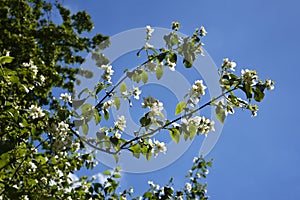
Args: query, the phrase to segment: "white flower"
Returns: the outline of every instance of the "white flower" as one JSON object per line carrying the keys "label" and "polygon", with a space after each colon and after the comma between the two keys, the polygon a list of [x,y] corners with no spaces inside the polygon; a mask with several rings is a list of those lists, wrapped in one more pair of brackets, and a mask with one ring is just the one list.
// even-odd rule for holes
{"label": "white flower", "polygon": [[192,185],[190,183],[186,183],[185,186],[186,189],[189,193],[192,189]]}
{"label": "white flower", "polygon": [[164,142],[159,142],[158,140],[154,140],[154,143],[156,147],[155,154],[156,157],[158,154],[158,152],[161,152],[165,154],[167,150],[166,146]]}
{"label": "white flower", "polygon": [[166,65],[169,66],[169,67],[171,71],[175,71],[175,69],[176,63],[171,62],[168,57],[166,60]]}
{"label": "white flower", "polygon": [[105,70],[104,71],[103,75],[102,76],[102,77],[105,81],[110,82],[111,78],[112,74],[113,76],[114,71],[115,70],[113,70],[111,65],[101,65],[101,69]]}
{"label": "white flower", "polygon": [[70,94],[66,93],[63,94],[63,92],[60,96],[60,99],[64,101],[64,102],[68,102],[72,103],[72,99]]}
{"label": "white flower", "polygon": [[140,91],[138,87],[134,87],[134,88],[133,92],[134,98],[138,100],[139,98],[140,93],[141,95],[141,89]]}
{"label": "white flower", "polygon": [[121,134],[117,132],[113,135],[118,139],[122,138],[121,137]]}
{"label": "white flower", "polygon": [[151,38],[152,34],[154,31],[155,30],[150,27],[152,26],[147,25],[146,27],[147,39],[149,40]]}
{"label": "white flower", "polygon": [[197,80],[192,86],[191,90],[190,88],[190,92],[192,95],[196,95],[195,96],[200,98],[201,96],[205,95],[205,90],[207,87],[203,84],[203,80]]}
{"label": "white flower", "polygon": [[33,162],[29,162],[29,164],[31,168],[30,171],[31,169],[34,173],[36,171],[37,167]]}
{"label": "white flower", "polygon": [[155,183],[154,185],[153,181],[148,181],[148,185],[152,186],[150,187],[155,187]]}
{"label": "white flower", "polygon": [[133,187],[132,189],[131,187],[129,190],[130,193],[133,193],[134,191]]}
{"label": "white flower", "polygon": [[114,123],[116,128],[123,132],[124,132],[124,131],[126,127],[126,120],[124,116],[118,116],[118,120]]}
{"label": "white flower", "polygon": [[267,79],[266,78],[265,85],[268,90],[273,90],[274,88],[274,81]]}
{"label": "white flower", "polygon": [[153,48],[154,48],[154,46],[150,44],[147,42],[146,41],[145,47],[146,49]]}
{"label": "white flower", "polygon": [[113,104],[114,102],[114,100],[109,100],[105,102],[104,101],[102,109],[105,110],[109,109]]}
{"label": "white flower", "polygon": [[228,58],[224,58],[223,61],[222,67],[224,68],[228,68],[232,71],[236,71],[235,70],[234,68],[235,68],[237,64],[233,61],[229,61],[229,59]]}
{"label": "white flower", "polygon": [[148,139],[148,144],[152,147],[154,147],[154,144],[151,138]]}
{"label": "white flower", "polygon": [[10,56],[10,51],[7,51],[6,54],[6,56]]}
{"label": "white flower", "polygon": [[152,115],[159,115],[163,109],[163,103],[158,101],[156,102],[154,102],[150,108],[150,111]]}
{"label": "white flower", "polygon": [[69,129],[69,124],[68,124],[63,121],[62,121],[58,123],[58,129],[60,134],[62,135],[66,135]]}
{"label": "white flower", "polygon": [[207,32],[203,26],[201,26],[200,29],[200,36],[206,36]]}
{"label": "white flower", "polygon": [[198,157],[194,157],[193,162],[194,163],[196,163],[198,161]]}
{"label": "white flower", "polygon": [[41,84],[43,84],[45,82],[45,78],[42,74],[40,77]]}
{"label": "white flower", "polygon": [[39,107],[35,105],[31,105],[29,108],[29,112],[30,112],[29,114],[32,118],[33,119],[39,118],[44,116],[45,114],[41,108],[42,107]]}
{"label": "white flower", "polygon": [[252,86],[256,84],[256,80],[258,79],[257,72],[255,70],[251,70],[245,69],[246,70],[241,70],[242,78],[244,81]]}
{"label": "white flower", "polygon": [[32,64],[30,67],[34,74],[33,78],[34,77],[35,78],[38,72],[37,66]]}

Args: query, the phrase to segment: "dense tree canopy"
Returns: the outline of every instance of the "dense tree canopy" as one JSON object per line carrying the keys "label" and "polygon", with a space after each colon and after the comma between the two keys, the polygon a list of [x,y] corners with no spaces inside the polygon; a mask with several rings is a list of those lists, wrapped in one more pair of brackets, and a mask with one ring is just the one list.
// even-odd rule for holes
{"label": "dense tree canopy", "polygon": [[[90,131],[87,123],[93,119],[98,126],[102,119],[109,119],[109,110],[112,106],[119,107],[121,98],[130,102],[131,98],[139,99],[140,91],[138,87],[131,90],[122,82],[126,77],[135,82],[147,82],[149,73],[155,73],[158,80],[166,69],[175,70],[178,57],[183,57],[183,63],[186,68],[192,67],[194,59],[202,53],[202,39],[206,34],[204,27],[197,28],[191,37],[181,38],[177,34],[180,24],[173,21],[171,34],[165,36],[166,47],[157,49],[148,43],[154,30],[148,25],[145,30],[146,42],[139,52],[147,54],[147,61],[131,71],[127,71],[125,77],[119,83],[111,84],[112,67],[100,50],[109,45],[109,38],[100,34],[90,35],[93,25],[90,15],[84,11],[73,13],[58,1],[30,0],[0,0],[0,147],[0,199],[120,199],[133,198],[132,189],[118,191],[120,168],[104,172],[108,177],[105,183],[97,183],[93,178],[83,176],[76,184],[69,176],[82,168],[92,169],[96,163],[93,154],[84,151],[87,145],[114,155],[116,159],[122,150],[130,151],[134,157],[145,156],[148,160],[166,150],[164,143],[156,140],[152,142],[151,135],[163,129],[170,132],[170,136],[177,144],[180,139],[192,139],[197,135],[207,134],[214,129],[214,122],[204,117],[197,116],[196,112],[207,106],[214,106],[219,120],[223,123],[228,113],[233,114],[235,108],[249,109],[255,117],[258,107],[253,101],[260,102],[264,97],[264,89],[273,89],[274,82],[268,79],[261,81],[254,70],[243,70],[241,76],[234,74],[235,62],[225,58],[219,71],[222,94],[199,107],[198,103],[206,88],[202,80],[196,81],[186,95],[185,100],[176,105],[176,114],[180,116],[175,119],[165,119],[162,114],[163,104],[157,99],[150,97],[143,99],[143,107],[146,111],[140,119],[141,129],[130,139],[122,138],[122,134],[127,120],[121,115],[112,127],[102,126],[93,141],[78,133],[80,129],[85,135]],[[149,181],[149,189],[140,197],[146,199],[207,199],[206,185],[200,182],[206,177],[207,169],[212,164],[201,158],[195,158],[188,176],[190,178],[182,190],[175,191],[171,186],[172,180],[165,186],[160,187]],[[90,52],[97,65],[104,71],[94,91],[82,91],[92,97],[96,98],[98,103],[94,105],[89,104],[77,94],[71,95],[78,74],[86,77],[90,76],[89,72],[77,67],[84,62],[83,56]],[[238,90],[245,94],[245,100],[238,97],[234,92]],[[65,91],[58,97],[54,95],[54,89]]]}

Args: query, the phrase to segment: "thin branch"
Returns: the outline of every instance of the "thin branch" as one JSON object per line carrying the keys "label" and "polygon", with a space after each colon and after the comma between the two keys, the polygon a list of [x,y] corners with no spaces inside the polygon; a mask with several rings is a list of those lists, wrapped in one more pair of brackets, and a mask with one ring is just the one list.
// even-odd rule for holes
{"label": "thin branch", "polygon": [[70,129],[72,133],[82,141],[91,147],[102,152],[103,152],[114,155],[118,153],[117,152],[113,152],[107,149],[104,149],[100,148],[88,141],[77,133],[76,131],[71,128],[72,129]]}
{"label": "thin branch", "polygon": [[154,130],[149,133],[146,134],[141,136],[138,136],[126,142],[122,145],[121,145],[119,150],[116,152],[120,152],[123,148],[124,150],[126,146],[127,145],[135,141],[145,137],[148,137],[161,130],[167,127],[175,122],[192,114],[199,111],[200,110],[209,105],[216,100],[237,89],[237,87],[232,88],[234,89],[229,90],[226,92],[221,94],[217,97],[209,101],[198,108],[188,113],[177,118]]}
{"label": "thin branch", "polygon": [[[117,87],[127,78],[128,78],[128,73],[130,73],[130,72],[127,72],[125,76],[114,86],[113,87],[110,91],[106,93],[106,94],[99,102],[95,107],[95,108],[99,108],[99,106],[103,103],[106,98],[110,96]],[[137,68],[141,67],[146,64],[150,62],[161,55],[161,54],[165,54],[163,53],[160,54],[155,56],[149,59],[135,68],[133,71],[132,69],[131,73],[134,72]]]}

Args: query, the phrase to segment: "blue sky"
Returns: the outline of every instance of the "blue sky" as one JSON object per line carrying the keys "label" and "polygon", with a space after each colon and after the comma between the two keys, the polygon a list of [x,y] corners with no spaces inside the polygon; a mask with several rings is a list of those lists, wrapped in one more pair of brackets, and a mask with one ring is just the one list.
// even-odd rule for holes
{"label": "blue sky", "polygon": [[[227,119],[220,139],[208,158],[214,158],[214,163],[207,180],[208,184],[208,192],[212,199],[232,200],[269,199],[300,199],[300,147],[299,142],[300,136],[299,121],[299,84],[297,80],[300,73],[299,63],[300,43],[300,2],[295,0],[269,0],[263,1],[255,0],[249,1],[229,0],[217,1],[213,0],[207,1],[192,0],[188,1],[142,1],[134,0],[120,1],[64,0],[65,4],[74,10],[86,10],[91,14],[95,24],[95,31],[110,36],[129,29],[143,27],[147,25],[169,28],[172,21],[178,21],[182,24],[181,32],[187,34],[193,33],[194,28],[204,25],[209,33],[204,40],[205,48],[216,63],[220,65],[224,57],[228,57],[236,61],[240,69],[249,68],[257,70],[262,78],[270,78],[276,81],[275,90],[267,93],[265,100],[260,105],[260,110],[257,118],[251,118],[249,112],[238,112]],[[192,149],[187,151],[185,156],[177,161],[170,167],[152,173],[135,175],[131,174],[124,174],[124,186],[133,185],[140,191],[147,186],[146,181],[150,178],[157,182],[163,183],[173,176],[178,180],[176,184],[184,184],[184,176],[191,164],[191,160],[196,153]]]}

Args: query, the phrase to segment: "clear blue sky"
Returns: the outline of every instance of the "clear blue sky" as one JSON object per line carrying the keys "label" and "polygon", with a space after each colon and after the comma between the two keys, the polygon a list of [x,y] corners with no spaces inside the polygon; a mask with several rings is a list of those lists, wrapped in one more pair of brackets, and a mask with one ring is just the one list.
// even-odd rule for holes
{"label": "clear blue sky", "polygon": [[[213,0],[169,1],[156,0],[148,1],[132,0],[118,1],[66,0],[65,2],[71,9],[76,10],[86,9],[92,16],[95,23],[95,31],[107,35],[113,35],[126,30],[148,25],[169,28],[172,21],[180,21],[182,25],[181,32],[189,35],[197,26],[204,25],[209,33],[204,41],[206,49],[216,63],[220,64],[224,57],[229,57],[235,60],[239,66],[256,69],[262,78],[269,77],[276,81],[275,90],[268,93],[260,108],[258,117],[251,118],[249,112],[239,112],[227,119],[221,137],[213,151],[209,154],[208,158],[214,157],[215,161],[208,177],[208,193],[214,200],[231,200],[274,199],[278,200],[295,199],[300,199],[300,139],[299,116],[300,110],[298,105],[299,97],[299,85],[297,81],[300,73],[299,61],[300,49],[300,2],[296,0],[268,0],[264,1],[258,0],[247,1],[233,0],[217,1]],[[175,176],[179,184],[185,184],[180,178],[184,176],[190,164],[188,160],[195,155],[190,155],[175,162],[172,167],[149,174],[137,175],[125,174],[123,180],[126,185],[136,185],[138,192],[147,185],[146,180],[150,178],[157,182],[167,182],[168,177]]]}

